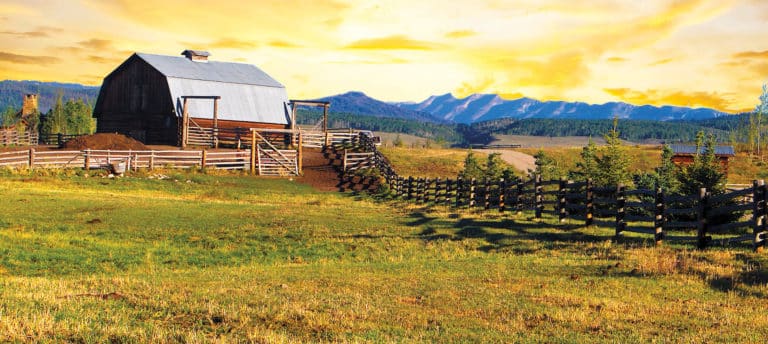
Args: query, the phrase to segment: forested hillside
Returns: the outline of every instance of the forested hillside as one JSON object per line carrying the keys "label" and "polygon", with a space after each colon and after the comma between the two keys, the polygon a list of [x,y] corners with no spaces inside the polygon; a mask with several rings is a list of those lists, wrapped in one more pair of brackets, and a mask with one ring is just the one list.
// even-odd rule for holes
{"label": "forested hillside", "polygon": [[48,112],[54,105],[56,101],[57,93],[62,91],[64,101],[71,99],[81,99],[86,103],[94,104],[98,95],[99,87],[86,86],[77,84],[58,83],[50,82],[26,81],[5,80],[0,82],[0,109],[6,109],[7,107],[20,108],[22,104],[23,95],[29,93],[34,94],[38,94],[39,111],[44,114]]}

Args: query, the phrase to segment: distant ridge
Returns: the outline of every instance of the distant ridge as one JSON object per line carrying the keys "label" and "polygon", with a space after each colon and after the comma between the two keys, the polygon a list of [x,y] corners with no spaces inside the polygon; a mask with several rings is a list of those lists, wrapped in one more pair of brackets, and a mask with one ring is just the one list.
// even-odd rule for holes
{"label": "distant ridge", "polygon": [[513,118],[517,119],[534,118],[593,119],[610,119],[616,116],[622,119],[667,121],[676,120],[697,120],[710,119],[730,114],[707,108],[692,108],[672,106],[665,106],[659,107],[647,105],[637,106],[621,102],[612,102],[596,105],[579,102],[549,101],[541,101],[525,97],[513,100],[505,100],[494,94],[474,94],[464,98],[456,98],[451,94],[444,94],[430,97],[419,103],[396,103],[397,106],[407,109],[429,113],[436,117],[446,121],[462,123],[472,123],[503,118]]}
{"label": "distant ridge", "polygon": [[100,87],[68,83],[29,81],[4,80],[0,82],[0,111],[5,109],[9,106],[19,109],[22,104],[23,95],[27,93],[39,94],[38,103],[39,109],[41,113],[47,113],[55,103],[56,95],[60,89],[63,93],[63,97],[64,101],[71,99],[83,99],[88,102],[95,102],[99,92]]}
{"label": "distant ridge", "polygon": [[406,108],[377,100],[370,97],[361,92],[355,91],[342,94],[321,98],[318,100],[331,102],[330,111],[337,112],[368,115],[382,117],[398,118],[430,122],[447,122],[426,112]]}

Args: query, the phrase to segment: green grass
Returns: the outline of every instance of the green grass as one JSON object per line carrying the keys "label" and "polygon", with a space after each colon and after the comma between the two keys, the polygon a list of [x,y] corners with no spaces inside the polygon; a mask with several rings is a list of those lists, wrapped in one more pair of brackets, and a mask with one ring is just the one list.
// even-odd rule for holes
{"label": "green grass", "polygon": [[533,221],[529,212],[520,215],[429,207],[350,194],[321,193],[291,181],[240,176],[172,173],[164,180],[134,177],[111,179],[79,176],[6,174],[0,180],[0,196],[3,200],[0,222],[0,342],[239,342],[650,342],[762,342],[768,334],[764,303],[768,292],[768,259],[745,248],[696,251],[687,246],[650,247],[649,242],[633,236],[620,243],[612,242],[609,229],[553,226],[553,220]]}

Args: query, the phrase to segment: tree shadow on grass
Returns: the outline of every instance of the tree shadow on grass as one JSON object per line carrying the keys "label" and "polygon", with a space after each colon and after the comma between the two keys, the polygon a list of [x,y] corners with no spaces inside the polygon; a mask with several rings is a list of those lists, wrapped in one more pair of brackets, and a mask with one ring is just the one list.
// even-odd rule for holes
{"label": "tree shadow on grass", "polygon": [[[581,231],[585,227],[573,224],[553,224],[542,221],[521,220],[498,214],[493,214],[498,219],[490,219],[462,218],[460,214],[446,217],[431,216],[422,211],[414,211],[407,216],[409,220],[405,225],[424,228],[417,236],[424,241],[478,239],[484,240],[487,244],[477,248],[485,252],[504,250],[509,250],[522,253],[530,253],[537,251],[522,242],[527,241],[535,241],[540,243],[539,247],[543,249],[561,249],[570,247],[573,242],[586,243],[597,243],[616,239],[616,237],[591,234]],[[621,237],[621,243],[627,245],[644,245],[648,239],[629,237]],[[446,233],[446,229],[453,230]]]}

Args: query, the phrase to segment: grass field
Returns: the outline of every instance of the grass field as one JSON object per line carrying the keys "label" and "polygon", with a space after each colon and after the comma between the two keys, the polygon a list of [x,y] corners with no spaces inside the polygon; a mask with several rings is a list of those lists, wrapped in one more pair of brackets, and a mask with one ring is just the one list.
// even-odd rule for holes
{"label": "grass field", "polygon": [[0,177],[0,196],[3,200],[0,228],[0,342],[450,342],[763,342],[768,335],[765,299],[768,295],[768,259],[745,248],[696,251],[687,246],[648,247],[643,240],[630,238],[621,243],[610,241],[610,230],[595,228],[556,229],[548,220],[535,223],[527,212],[519,216],[425,207],[349,194],[321,193],[290,181],[239,176],[170,173],[163,180],[151,175],[115,179],[18,173]]}

